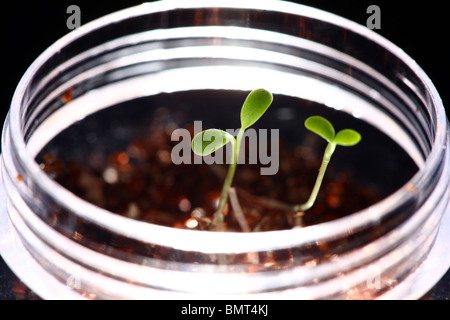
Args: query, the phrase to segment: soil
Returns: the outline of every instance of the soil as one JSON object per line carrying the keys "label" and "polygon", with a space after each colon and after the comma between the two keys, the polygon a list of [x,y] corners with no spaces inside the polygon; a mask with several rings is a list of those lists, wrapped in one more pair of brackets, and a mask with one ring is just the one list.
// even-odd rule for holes
{"label": "soil", "polygon": [[[107,157],[108,161],[99,166],[82,165],[69,160],[63,161],[50,152],[38,159],[43,170],[63,186],[78,196],[100,207],[129,218],[169,227],[202,230],[214,230],[214,226],[211,222],[227,170],[227,165],[187,164],[174,165],[171,160],[171,151],[177,142],[171,141],[171,130],[153,129],[147,136],[133,140],[124,150],[111,154]],[[307,226],[337,219],[365,208],[380,200],[380,196],[373,186],[356,183],[350,171],[335,172],[332,160],[329,167],[316,203],[307,213],[292,213],[289,209],[292,205],[306,201],[313,187],[321,161],[322,154],[315,154],[309,146],[288,147],[282,144],[279,151],[280,157],[279,171],[276,175],[268,176],[260,175],[261,164],[239,164],[233,184],[249,229],[242,229],[231,206],[225,208],[225,231],[264,231],[290,229],[296,225]],[[193,127],[186,127],[193,135]]]}

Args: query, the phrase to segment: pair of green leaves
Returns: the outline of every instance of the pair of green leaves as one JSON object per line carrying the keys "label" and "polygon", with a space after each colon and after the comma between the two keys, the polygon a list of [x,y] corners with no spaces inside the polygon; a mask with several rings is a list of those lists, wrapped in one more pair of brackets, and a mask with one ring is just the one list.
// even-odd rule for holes
{"label": "pair of green leaves", "polygon": [[[255,89],[247,97],[241,109],[241,131],[244,131],[258,121],[260,117],[264,114],[273,101],[273,97],[271,93],[264,89]],[[192,149],[195,154],[202,156],[208,155],[225,146],[229,142],[236,143],[235,139],[231,134],[219,129],[208,129],[197,134],[192,141]]]}
{"label": "pair of green leaves", "polygon": [[318,116],[313,116],[308,118],[305,122],[305,127],[309,130],[317,134],[323,138],[330,143],[343,146],[353,146],[357,144],[361,141],[361,135],[354,130],[350,129],[346,129],[339,131],[336,135],[333,125],[326,119],[322,117]]}
{"label": "pair of green leaves", "polygon": [[[317,134],[329,142],[337,145],[346,146],[353,146],[359,143],[361,139],[361,135],[353,129],[345,129],[340,131],[336,134],[333,125],[326,119],[320,116],[311,116],[305,122],[305,127],[309,130]],[[245,130],[256,122],[265,112],[272,103],[273,98],[271,93],[263,89],[258,89],[251,92],[246,99],[241,110],[241,130]],[[231,134],[219,129],[208,129],[196,135],[192,142],[192,149],[195,154],[202,156],[208,155],[223,147],[229,142],[233,143],[237,142]]]}
{"label": "pair of green leaves", "polygon": [[311,116],[305,122],[305,127],[309,130],[320,136],[328,142],[328,146],[325,150],[324,154],[317,178],[309,199],[305,203],[293,206],[293,212],[304,212],[310,209],[314,204],[318,195],[328,164],[335,150],[337,145],[346,146],[353,146],[359,143],[361,139],[361,135],[353,129],[345,129],[340,131],[336,134],[333,125],[325,118],[318,116]]}

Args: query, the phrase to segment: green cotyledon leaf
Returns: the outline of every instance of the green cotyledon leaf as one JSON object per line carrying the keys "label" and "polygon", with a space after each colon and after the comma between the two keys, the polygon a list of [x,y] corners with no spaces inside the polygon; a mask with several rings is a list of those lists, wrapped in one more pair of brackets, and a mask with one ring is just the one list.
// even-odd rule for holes
{"label": "green cotyledon leaf", "polygon": [[272,94],[268,91],[264,89],[256,89],[251,92],[247,97],[242,107],[241,112],[241,129],[244,130],[254,124],[266,111],[271,104],[273,100]]}
{"label": "green cotyledon leaf", "polygon": [[317,134],[329,142],[333,141],[335,137],[335,130],[332,124],[326,119],[320,116],[313,116],[308,118],[305,122],[305,127],[309,130]]}
{"label": "green cotyledon leaf", "polygon": [[336,134],[336,135],[333,141],[335,143],[342,146],[353,146],[357,144],[361,141],[361,135],[357,132],[355,130],[349,129],[345,129],[340,131]]}
{"label": "green cotyledon leaf", "polygon": [[230,134],[222,130],[216,129],[209,129],[199,133],[195,135],[192,141],[192,149],[194,153],[201,156],[205,156],[210,154],[223,147],[229,142],[233,142],[235,141],[234,137]]}

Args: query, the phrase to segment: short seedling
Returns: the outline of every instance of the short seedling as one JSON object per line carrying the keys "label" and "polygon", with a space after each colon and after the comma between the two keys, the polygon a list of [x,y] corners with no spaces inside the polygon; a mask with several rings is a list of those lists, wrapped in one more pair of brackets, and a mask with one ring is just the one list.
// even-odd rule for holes
{"label": "short seedling", "polygon": [[244,135],[245,130],[258,121],[272,103],[273,97],[271,93],[264,89],[255,89],[247,97],[241,109],[241,127],[236,138],[224,131],[219,129],[209,129],[201,132],[194,136],[192,143],[192,149],[195,154],[202,156],[206,156],[223,147],[230,142],[232,145],[232,150],[231,161],[225,181],[223,185],[217,209],[212,220],[216,226],[217,230],[222,231],[223,227],[224,215],[223,211],[228,200],[229,195],[229,191],[233,181],[237,165],[241,143]]}
{"label": "short seedling", "polygon": [[309,130],[324,138],[328,143],[327,147],[326,147],[319,173],[310,197],[305,203],[294,206],[293,211],[296,212],[303,212],[310,209],[314,205],[321,186],[326,169],[335,150],[337,145],[346,146],[353,146],[359,143],[361,139],[361,135],[353,129],[345,129],[340,131],[336,134],[333,126],[329,121],[322,117],[318,116],[311,116],[305,122],[305,127]]}

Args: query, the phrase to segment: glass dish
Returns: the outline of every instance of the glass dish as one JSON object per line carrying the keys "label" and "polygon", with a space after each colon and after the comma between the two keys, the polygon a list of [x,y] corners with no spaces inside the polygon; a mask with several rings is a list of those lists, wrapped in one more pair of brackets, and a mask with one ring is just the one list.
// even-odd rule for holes
{"label": "glass dish", "polygon": [[[32,64],[17,87],[3,133],[2,175],[6,209],[2,214],[1,254],[11,267],[33,290],[44,298],[132,299],[225,298],[340,299],[417,298],[428,290],[450,266],[450,260],[431,263],[433,257],[448,251],[448,233],[438,233],[440,227],[448,230],[449,203],[449,128],[442,103],[431,81],[417,64],[395,45],[364,27],[335,15],[305,6],[279,1],[161,1],[126,9],[91,22],[57,41]],[[249,233],[192,231],[166,227],[122,217],[80,199],[47,176],[34,159],[44,147],[73,124],[118,105],[144,99],[148,101],[161,94],[197,93],[203,91],[247,92],[255,87],[264,87],[281,97],[310,101],[331,115],[331,122],[344,118],[361,124],[396,144],[394,153],[376,138],[368,139],[384,158],[392,159],[393,172],[407,175],[407,181],[391,190],[382,201],[340,219],[299,229]],[[376,178],[376,183],[388,189],[392,187],[383,173],[388,167],[384,162],[378,163],[384,171],[375,173],[359,165],[367,156],[353,162],[363,179]],[[426,270],[430,280],[418,281],[420,270]],[[414,174],[405,169],[404,160],[416,166]],[[99,124],[119,120],[100,117]],[[188,103],[181,106],[194,112],[196,108]],[[134,134],[121,131],[117,136]],[[407,159],[399,161],[404,153]]]}

